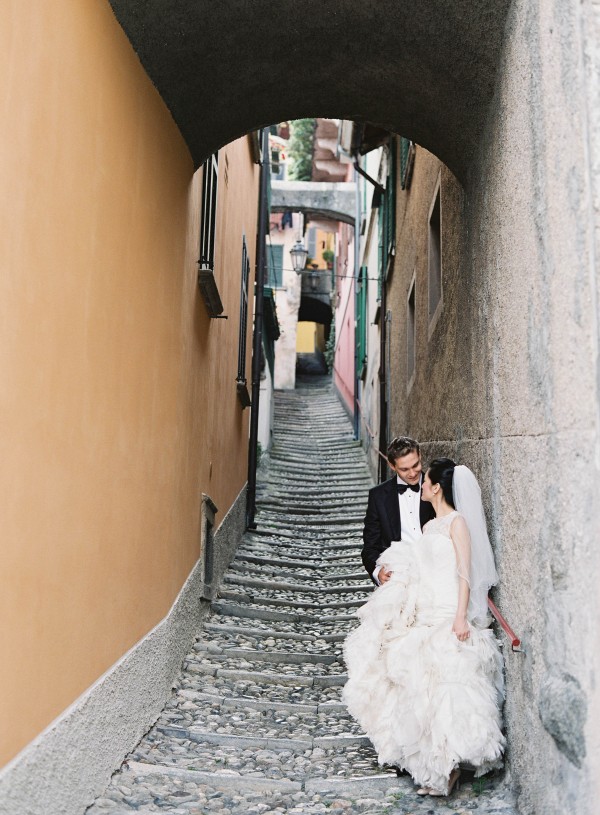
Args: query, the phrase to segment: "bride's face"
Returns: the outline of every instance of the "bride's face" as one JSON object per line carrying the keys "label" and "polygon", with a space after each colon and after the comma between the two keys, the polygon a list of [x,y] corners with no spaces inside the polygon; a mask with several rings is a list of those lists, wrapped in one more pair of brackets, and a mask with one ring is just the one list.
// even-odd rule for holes
{"label": "bride's face", "polygon": [[433,485],[429,477],[428,473],[426,473],[423,480],[421,494],[422,500],[431,502],[434,498],[438,489],[438,485]]}

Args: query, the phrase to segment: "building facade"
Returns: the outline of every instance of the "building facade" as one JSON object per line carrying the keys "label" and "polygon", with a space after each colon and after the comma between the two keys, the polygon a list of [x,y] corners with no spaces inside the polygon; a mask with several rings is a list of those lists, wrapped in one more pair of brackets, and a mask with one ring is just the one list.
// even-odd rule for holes
{"label": "building facade", "polygon": [[[108,3],[86,0],[75,4],[49,3],[35,8],[14,2],[2,32],[4,69],[0,74],[3,137],[1,146],[3,239],[0,249],[1,286],[2,456],[2,663],[0,669],[0,809],[25,812],[22,796],[40,796],[39,811],[53,811],[56,794],[66,807],[82,807],[96,783],[101,786],[159,712],[201,617],[201,600],[244,527],[248,415],[238,396],[236,378],[249,379],[259,172],[252,136],[233,141],[197,172],[170,113],[133,52]],[[226,320],[212,317],[198,284],[199,260],[212,240],[211,274]],[[203,542],[212,525],[214,575],[205,573]],[[210,172],[217,206],[207,221],[206,174]],[[32,776],[44,780],[36,794]]]}

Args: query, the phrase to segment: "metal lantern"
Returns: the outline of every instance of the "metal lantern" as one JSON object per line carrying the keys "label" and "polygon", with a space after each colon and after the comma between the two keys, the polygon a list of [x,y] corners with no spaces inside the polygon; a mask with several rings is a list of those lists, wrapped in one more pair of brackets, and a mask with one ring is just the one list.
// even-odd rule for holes
{"label": "metal lantern", "polygon": [[304,270],[308,254],[308,250],[304,246],[301,240],[299,238],[290,251],[290,253],[292,260],[292,264],[295,272],[299,274]]}

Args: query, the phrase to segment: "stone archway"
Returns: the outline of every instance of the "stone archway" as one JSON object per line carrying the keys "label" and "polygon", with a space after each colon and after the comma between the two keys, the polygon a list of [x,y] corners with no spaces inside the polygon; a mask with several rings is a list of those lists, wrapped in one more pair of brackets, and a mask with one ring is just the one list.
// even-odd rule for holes
{"label": "stone archway", "polygon": [[[113,10],[184,137],[197,167],[218,147],[259,126],[300,116],[328,116],[372,123],[409,137],[439,157],[468,190],[449,229],[465,237],[455,259],[455,285],[447,290],[447,318],[426,340],[433,375],[417,399],[415,434],[457,447],[482,473],[503,562],[500,600],[524,635],[527,659],[507,658],[510,763],[523,785],[522,812],[593,812],[591,785],[600,777],[600,741],[590,723],[600,710],[596,584],[600,566],[593,543],[600,530],[598,372],[598,202],[600,198],[600,99],[597,13],[591,0],[538,3],[523,0],[432,2],[337,0],[289,4],[228,0],[210,6],[197,0],[110,0]],[[574,677],[589,716],[578,731],[554,712],[567,711]],[[579,765],[568,754],[563,729],[585,749]],[[571,464],[568,481],[554,478],[567,460]],[[548,774],[561,778],[561,785],[547,784]]]}
{"label": "stone archway", "polygon": [[509,0],[457,0],[450,4],[441,0],[427,2],[383,0],[371,5],[358,0],[331,0],[326,5],[317,0],[285,4],[259,0],[249,3],[232,0],[209,4],[191,0],[153,0],[110,0],[115,14],[184,137],[197,167],[216,149],[255,128],[294,117],[319,115],[372,122],[411,138],[441,158],[460,180],[465,180],[483,128],[487,107],[491,99]]}

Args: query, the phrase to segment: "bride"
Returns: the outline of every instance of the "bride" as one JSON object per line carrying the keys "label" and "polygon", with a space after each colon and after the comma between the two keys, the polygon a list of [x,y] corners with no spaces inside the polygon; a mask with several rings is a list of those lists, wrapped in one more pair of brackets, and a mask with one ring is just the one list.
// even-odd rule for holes
{"label": "bride", "polygon": [[379,763],[395,765],[407,770],[420,786],[419,795],[449,795],[459,776],[459,763],[474,766],[477,777],[500,765],[504,744],[499,709],[503,696],[502,660],[494,634],[488,627],[487,591],[498,579],[487,533],[479,486],[471,470],[444,457],[431,462],[422,485],[422,499],[431,502],[437,516],[423,528],[423,536],[412,544],[394,541],[377,562],[393,572],[389,581],[379,587],[357,613],[362,623],[346,639],[343,650],[349,677],[342,696],[352,716],[361,724],[376,749]]}

